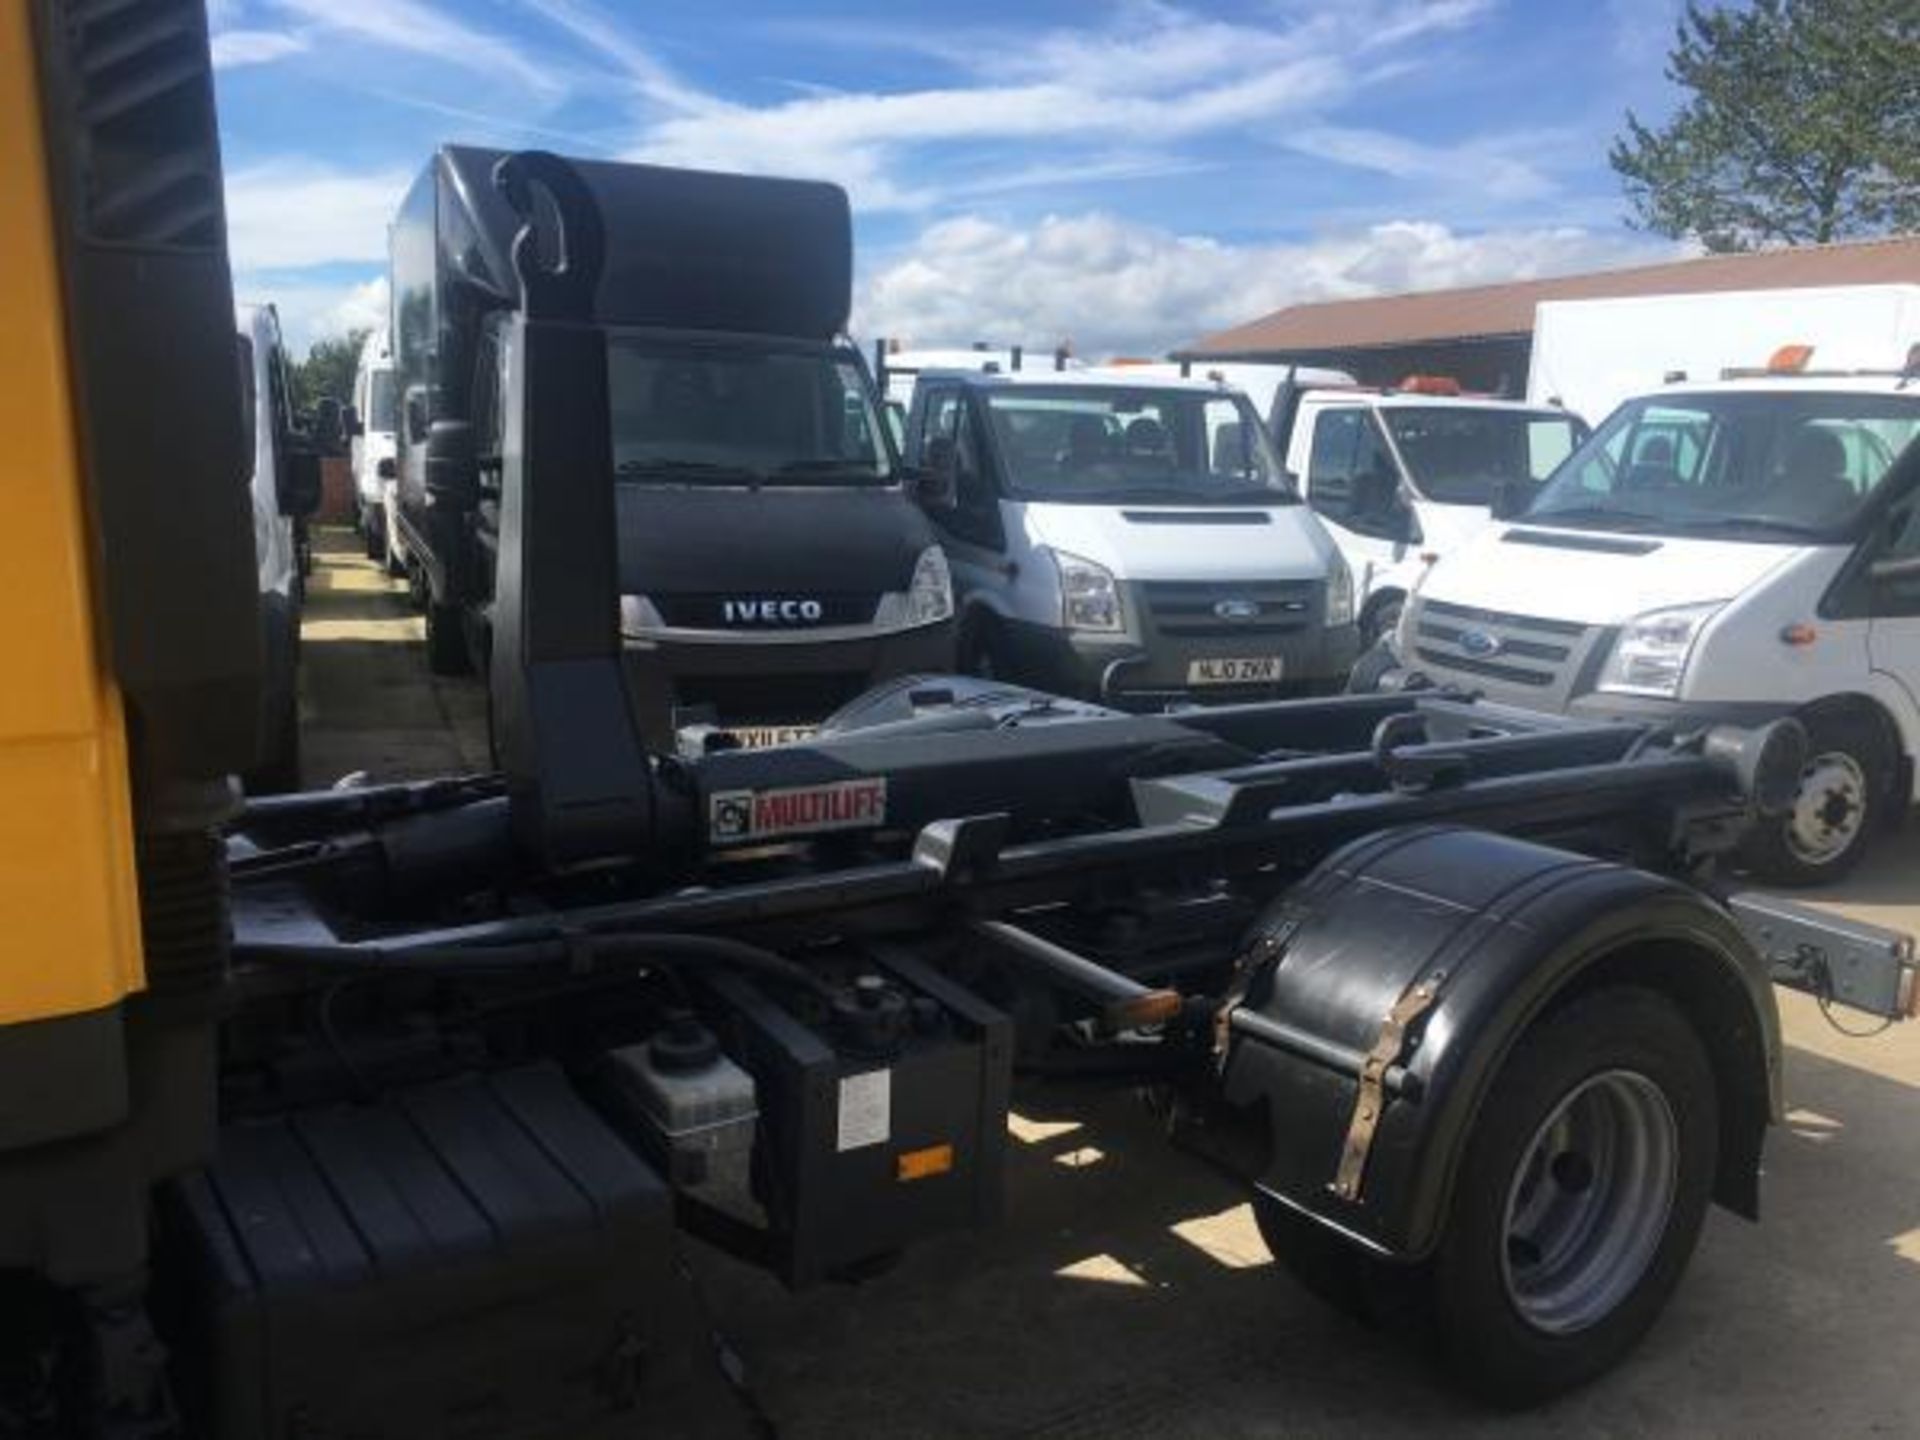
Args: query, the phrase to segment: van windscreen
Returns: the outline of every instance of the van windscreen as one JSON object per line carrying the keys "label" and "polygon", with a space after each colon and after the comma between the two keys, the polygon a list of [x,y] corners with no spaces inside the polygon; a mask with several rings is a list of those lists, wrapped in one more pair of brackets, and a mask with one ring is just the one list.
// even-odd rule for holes
{"label": "van windscreen", "polygon": [[1821,538],[1841,532],[1920,433],[1920,393],[1755,389],[1660,394],[1626,402],[1555,474],[1525,513],[1531,521],[1777,542],[1803,536]]}
{"label": "van windscreen", "polygon": [[1251,405],[1238,392],[1144,387],[1021,385],[985,392],[995,442],[1012,491],[1022,497],[1072,503],[1297,504]]}
{"label": "van windscreen", "polygon": [[369,375],[368,411],[365,423],[366,429],[372,432],[391,434],[397,430],[396,389],[394,370],[388,368],[372,370]]}
{"label": "van windscreen", "polygon": [[836,485],[881,483],[891,480],[891,465],[864,373],[850,353],[841,350],[737,347],[616,333],[608,341],[609,395],[616,476],[623,482],[665,484]]}

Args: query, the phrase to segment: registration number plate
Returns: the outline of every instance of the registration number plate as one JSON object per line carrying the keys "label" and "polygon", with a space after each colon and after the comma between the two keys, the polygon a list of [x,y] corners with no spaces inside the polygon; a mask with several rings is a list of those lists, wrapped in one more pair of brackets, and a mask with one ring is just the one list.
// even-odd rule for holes
{"label": "registration number plate", "polygon": [[1278,656],[1261,657],[1215,658],[1196,659],[1189,663],[1187,677],[1189,684],[1197,686],[1223,685],[1269,684],[1278,682],[1282,676],[1282,658]]}
{"label": "registration number plate", "polygon": [[800,742],[813,738],[819,728],[814,725],[755,725],[751,726],[728,726],[728,730],[738,741],[740,747],[746,749],[759,749]]}

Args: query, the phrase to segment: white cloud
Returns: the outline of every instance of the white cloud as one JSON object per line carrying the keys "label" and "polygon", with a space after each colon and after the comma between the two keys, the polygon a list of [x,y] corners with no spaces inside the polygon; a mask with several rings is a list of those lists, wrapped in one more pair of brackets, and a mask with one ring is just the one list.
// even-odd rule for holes
{"label": "white cloud", "polygon": [[1507,202],[1537,199],[1553,193],[1556,187],[1536,166],[1510,152],[1511,148],[1540,149],[1537,134],[1529,130],[1509,139],[1481,140],[1446,146],[1430,145],[1380,131],[1318,124],[1281,135],[1280,144],[1299,153],[1404,180],[1445,185],[1463,185],[1488,198]]}
{"label": "white cloud", "polygon": [[253,29],[228,29],[214,32],[210,38],[211,61],[215,69],[230,69],[257,64],[269,63],[307,50],[309,45],[304,33]]}
{"label": "white cloud", "polygon": [[1672,250],[1637,238],[1573,228],[1515,229],[1466,236],[1429,222],[1397,221],[1300,243],[1231,245],[1090,213],[1047,218],[1025,229],[971,216],[939,222],[863,281],[856,308],[855,324],[864,336],[900,336],[923,346],[986,341],[1049,346],[1067,337],[1083,355],[1156,354],[1295,302],[1505,281],[1668,257]]}
{"label": "white cloud", "polygon": [[[494,80],[511,79],[548,101],[556,98],[566,89],[562,75],[528,57],[521,46],[506,37],[473,26],[422,0],[269,0],[275,10],[344,42],[355,42],[433,59]],[[354,65],[349,43],[334,46],[341,64]]]}
{"label": "white cloud", "polygon": [[[1277,133],[1287,122],[1303,124],[1353,95],[1363,79],[1352,57],[1470,24],[1489,8],[1490,0],[1364,0],[1338,7],[1286,5],[1274,24],[1248,24],[1212,19],[1158,0],[1136,0],[1110,9],[1100,25],[1032,30],[874,31],[868,44],[925,53],[951,73],[947,82],[894,92],[810,93],[759,106],[726,102],[685,88],[648,90],[676,110],[644,128],[631,155],[659,163],[831,179],[847,187],[861,211],[927,209],[957,196],[941,147],[1002,143],[1027,147],[1029,168],[1069,168],[1087,147],[1150,146],[1162,152],[1202,137]],[[783,30],[857,47],[863,37],[840,22],[786,22]],[[1509,188],[1533,186],[1530,173],[1511,160],[1501,169]],[[530,0],[556,18],[578,10],[582,0]],[[602,35],[606,50],[626,54],[632,45]],[[652,76],[645,56],[637,74]]]}
{"label": "white cloud", "polygon": [[228,172],[226,186],[229,249],[235,270],[285,269],[335,262],[384,262],[387,250],[387,227],[412,177],[407,171],[391,170],[362,174],[330,170],[304,160],[280,160]]}
{"label": "white cloud", "polygon": [[302,358],[315,340],[344,334],[351,330],[383,328],[388,322],[388,287],[384,275],[356,282],[324,283],[277,274],[263,274],[235,271],[235,295],[240,303],[274,304],[279,314],[283,332],[292,355]]}

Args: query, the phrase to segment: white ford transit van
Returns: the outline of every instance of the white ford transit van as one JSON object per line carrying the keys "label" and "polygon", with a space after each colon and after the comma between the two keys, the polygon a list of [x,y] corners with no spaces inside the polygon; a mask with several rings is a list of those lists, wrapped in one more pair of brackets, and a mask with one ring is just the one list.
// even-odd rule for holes
{"label": "white ford transit van", "polygon": [[1289,484],[1259,417],[1243,394],[1220,383],[1115,372],[921,372],[907,425],[907,458],[932,474],[925,492],[948,497],[930,508],[955,579],[963,668],[1123,707],[1152,708],[1173,702],[1324,692],[1340,688],[1357,651],[1352,577],[1327,532]]}
{"label": "white ford transit van", "polygon": [[1624,402],[1515,519],[1493,526],[1431,568],[1408,604],[1391,645],[1403,670],[1517,705],[1584,716],[1656,717],[1682,729],[1724,720],[1747,724],[1789,714],[1804,722],[1812,743],[1795,808],[1753,834],[1747,859],[1760,874],[1787,884],[1834,879],[1858,861],[1877,820],[1916,799],[1914,756],[1920,752],[1920,445],[1920,374],[1815,373],[1802,370],[1807,356],[1783,351],[1772,373],[1671,387]]}

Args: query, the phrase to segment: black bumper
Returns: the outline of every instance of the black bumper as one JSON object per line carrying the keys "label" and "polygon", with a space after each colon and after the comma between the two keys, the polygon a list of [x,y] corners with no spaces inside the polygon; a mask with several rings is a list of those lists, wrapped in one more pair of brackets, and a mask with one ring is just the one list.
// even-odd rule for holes
{"label": "black bumper", "polygon": [[910,674],[950,672],[955,666],[954,626],[949,622],[873,636],[808,643],[707,643],[679,640],[625,641],[624,655],[643,732],[656,744],[671,744],[675,712],[709,708],[721,725],[812,725],[882,680]]}
{"label": "black bumper", "polygon": [[[1158,638],[1150,649],[1135,638],[1070,632],[1021,622],[1003,622],[997,633],[1010,679],[1046,691],[1123,708],[1155,708],[1171,702],[1200,700],[1224,703],[1338,692],[1359,653],[1358,629],[1354,625],[1314,628],[1279,637],[1267,636],[1240,641]],[[1282,659],[1282,678],[1276,684],[1192,686],[1186,681],[1190,661],[1275,654]]]}

